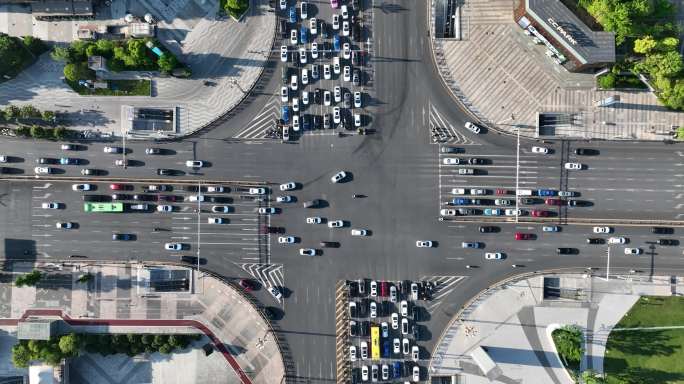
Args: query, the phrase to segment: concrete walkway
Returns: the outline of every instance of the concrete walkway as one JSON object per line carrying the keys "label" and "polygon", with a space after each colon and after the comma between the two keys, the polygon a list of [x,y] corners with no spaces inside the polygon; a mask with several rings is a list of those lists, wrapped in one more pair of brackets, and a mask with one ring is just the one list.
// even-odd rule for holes
{"label": "concrete walkway", "polygon": [[[435,348],[429,370],[430,375],[460,375],[469,383],[491,383],[535,382],[569,384],[574,382],[563,366],[556,352],[551,336],[552,331],[564,325],[575,325],[583,329],[585,337],[585,354],[580,368],[603,372],[603,360],[608,334],[641,295],[671,296],[673,287],[670,283],[670,276],[658,276],[650,278],[617,275],[607,282],[602,278],[578,274],[542,275],[531,274],[516,277],[486,290],[476,297],[456,316],[441,336]],[[557,278],[564,298],[544,298],[544,277]],[[496,366],[492,372],[484,372],[471,355],[481,346]],[[674,287],[675,292],[684,292],[684,283],[679,282]]]}

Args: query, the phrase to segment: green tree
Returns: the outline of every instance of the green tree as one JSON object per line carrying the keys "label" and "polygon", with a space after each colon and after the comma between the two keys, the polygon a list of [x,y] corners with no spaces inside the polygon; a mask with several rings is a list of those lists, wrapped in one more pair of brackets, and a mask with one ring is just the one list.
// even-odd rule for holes
{"label": "green tree", "polygon": [[[90,273],[86,273],[78,278],[77,281],[79,283],[86,283],[93,280],[94,276]],[[62,129],[64,129],[63,127]]]}
{"label": "green tree", "polygon": [[94,71],[88,68],[86,63],[78,63],[76,64],[67,64],[64,69],[64,74],[67,79],[74,82],[79,80],[94,79]]}
{"label": "green tree", "polygon": [[141,337],[141,342],[146,345],[150,345],[152,344],[154,339],[152,334],[143,334]]}
{"label": "green tree", "polygon": [[27,105],[23,105],[20,109],[20,117],[25,119],[32,118],[36,118],[41,117],[41,113],[40,112],[37,108],[30,104],[25,104]]}
{"label": "green tree", "polygon": [[582,343],[583,339],[581,330],[576,326],[565,326],[554,331],[552,335],[558,352],[562,357],[569,361],[578,362],[580,361],[583,353]]}
{"label": "green tree", "polygon": [[672,88],[668,90],[667,94],[660,97],[664,102],[665,105],[673,109],[681,110],[684,109],[684,80],[678,80]]}
{"label": "green tree", "polygon": [[46,51],[47,47],[44,42],[40,39],[32,36],[24,36],[22,40],[25,47],[35,55],[39,55]]}
{"label": "green tree", "polygon": [[41,112],[41,118],[43,121],[51,123],[55,121],[56,116],[54,112],[52,111],[46,110]]}
{"label": "green tree", "polygon": [[25,137],[29,137],[30,135],[30,127],[25,126],[21,125],[23,126],[19,126],[15,131],[15,133],[19,136]]}
{"label": "green tree", "polygon": [[163,344],[163,345],[159,347],[158,351],[163,354],[169,354],[173,351],[173,347],[168,344]]}
{"label": "green tree", "polygon": [[24,342],[19,342],[21,343],[15,344],[12,348],[12,362],[16,367],[21,368],[27,368],[29,364],[32,359],[32,353]]}
{"label": "green tree", "polygon": [[81,347],[81,341],[78,335],[71,333],[71,334],[60,336],[58,344],[60,350],[63,354],[68,356],[73,357],[78,355]]}
{"label": "green tree", "polygon": [[58,46],[54,48],[50,54],[51,58],[57,61],[68,62],[72,61],[72,49],[69,47],[60,47]]}
{"label": "green tree", "polygon": [[98,47],[94,44],[92,44],[87,47],[85,51],[87,57],[93,56],[97,56],[99,55],[99,51]]}
{"label": "green tree", "polygon": [[93,43],[89,41],[80,40],[76,40],[71,43],[72,53],[73,54],[72,59],[75,62],[81,62],[87,60],[87,50],[89,46],[93,45]]}
{"label": "green tree", "polygon": [[39,139],[46,138],[48,137],[50,133],[40,126],[36,125],[32,125],[30,129],[31,136]]}
{"label": "green tree", "polygon": [[132,66],[139,66],[144,64],[146,60],[146,49],[147,49],[143,40],[137,39],[131,39],[127,41],[128,61],[133,64],[126,64]]}
{"label": "green tree", "polygon": [[39,270],[34,270],[31,272],[18,277],[15,281],[15,285],[19,287],[28,286],[34,286],[40,281],[43,275]]}
{"label": "green tree", "polygon": [[20,112],[21,112],[20,108],[14,105],[9,105],[4,109],[4,114],[6,119],[9,120],[15,119],[20,117]]}
{"label": "green tree", "polygon": [[2,33],[0,33],[0,75],[7,73],[11,71],[15,71],[22,66],[25,60],[25,56],[27,53],[23,47],[19,44],[17,39]]}
{"label": "green tree", "polygon": [[679,44],[679,39],[675,37],[668,37],[664,38],[658,42],[658,50],[665,52],[672,51],[676,50]]}
{"label": "green tree", "polygon": [[612,73],[608,73],[604,75],[603,75],[598,78],[598,84],[601,89],[611,89],[615,88],[616,80],[616,75]]}
{"label": "green tree", "polygon": [[113,41],[106,39],[99,39],[101,40],[97,40],[95,44],[100,55],[105,56],[108,60],[112,58],[114,54],[114,49],[115,45]]}
{"label": "green tree", "polygon": [[616,44],[619,45],[623,43],[628,36],[632,35],[632,21],[630,17],[630,12],[629,3],[612,0],[594,0],[588,5],[587,10],[606,30],[615,32],[616,36]]}
{"label": "green tree", "polygon": [[596,372],[592,370],[587,370],[583,372],[582,371],[581,377],[584,384],[604,384],[608,382]]}
{"label": "green tree", "polygon": [[673,77],[681,72],[683,65],[681,55],[675,51],[669,51],[671,52],[660,53],[647,56],[645,60],[642,63],[649,73],[654,76],[658,76]]}
{"label": "green tree", "polygon": [[159,58],[157,62],[160,70],[164,73],[171,73],[178,65],[178,61],[175,56],[170,54],[166,53]]}
{"label": "green tree", "polygon": [[643,36],[645,37],[635,40],[634,45],[634,49],[633,49],[635,53],[643,54],[647,54],[651,52],[658,44],[655,39],[651,36]]}

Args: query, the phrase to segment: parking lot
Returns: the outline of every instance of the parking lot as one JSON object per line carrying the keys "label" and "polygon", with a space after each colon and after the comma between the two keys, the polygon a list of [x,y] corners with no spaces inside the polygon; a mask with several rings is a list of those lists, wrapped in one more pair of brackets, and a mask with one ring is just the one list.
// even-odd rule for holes
{"label": "parking lot", "polygon": [[279,91],[281,107],[278,134],[286,141],[295,139],[305,133],[333,133],[356,130],[361,134],[370,121],[367,107],[372,97],[367,86],[372,78],[369,56],[370,33],[369,24],[371,13],[365,5],[366,1],[354,0],[347,1],[315,2],[279,0],[279,29],[281,38],[280,59],[285,65],[281,66],[282,86]]}
{"label": "parking lot", "polygon": [[427,281],[414,282],[406,280],[398,281],[378,281],[365,279],[347,282],[349,295],[347,328],[349,344],[345,355],[351,364],[351,381],[355,382],[400,380],[418,382],[427,375],[425,367],[420,365],[427,360],[427,351],[419,345],[419,341],[427,339],[427,329],[420,323],[429,317],[426,307],[435,290],[435,284]]}

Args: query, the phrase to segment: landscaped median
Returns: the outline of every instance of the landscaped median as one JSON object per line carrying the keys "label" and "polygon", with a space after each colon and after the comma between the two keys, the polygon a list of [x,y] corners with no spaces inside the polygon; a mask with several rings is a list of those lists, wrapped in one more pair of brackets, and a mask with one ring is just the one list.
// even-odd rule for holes
{"label": "landscaped median", "polygon": [[684,382],[684,297],[643,296],[638,301],[613,329],[608,337],[604,362],[604,369],[608,384],[643,384],[680,383]]}

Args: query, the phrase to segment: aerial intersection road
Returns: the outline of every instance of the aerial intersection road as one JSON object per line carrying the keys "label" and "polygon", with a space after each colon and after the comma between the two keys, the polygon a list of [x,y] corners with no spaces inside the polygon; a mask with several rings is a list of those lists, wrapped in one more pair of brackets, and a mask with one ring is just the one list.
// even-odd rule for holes
{"label": "aerial intersection road", "polygon": [[[461,128],[469,119],[443,86],[431,59],[424,2],[395,1],[393,6],[374,9],[374,98],[369,109],[375,134],[366,136],[304,135],[298,142],[285,144],[272,140],[232,141],[226,134],[247,123],[271,95],[260,96],[223,126],[184,140],[163,143],[127,142],[128,159],[134,162],[126,169],[113,165],[118,155],[104,154],[102,148],[111,143],[85,143],[83,150],[67,153],[89,162],[84,166],[62,166],[64,173],[35,179],[32,172],[38,157],[64,157],[57,143],[3,140],[0,151],[22,160],[6,165],[16,169],[17,175],[6,175],[0,186],[0,226],[8,259],[42,258],[57,261],[76,253],[95,260],[177,261],[162,245],[166,242],[189,243],[188,253],[195,254],[199,242],[206,269],[228,278],[254,276],[265,284],[286,287],[285,301],[277,303],[262,289],[254,294],[268,306],[281,306],[285,314],[278,324],[291,353],[294,377],[311,382],[328,382],[335,379],[335,281],[346,279],[370,278],[382,280],[444,280],[440,297],[429,305],[425,332],[421,338],[422,358],[427,358],[443,327],[465,301],[487,286],[520,271],[606,267],[606,245],[586,244],[594,225],[612,225],[615,235],[630,238],[626,246],[642,248],[642,255],[624,255],[624,246],[612,246],[611,268],[618,271],[639,271],[646,274],[678,272],[683,268],[681,247],[656,245],[657,238],[679,238],[683,229],[675,228],[674,235],[657,237],[649,228],[659,221],[671,226],[684,225],[684,154],[677,146],[653,143],[555,141],[549,144],[521,139],[518,181],[520,188],[576,191],[587,207],[539,206],[551,213],[542,225],[559,225],[561,232],[542,232],[541,220],[492,223],[501,229],[495,233],[479,233],[480,220],[438,220],[440,210],[455,197],[452,188],[514,189],[516,184],[516,138],[491,132],[477,136]],[[176,211],[167,215],[156,213],[127,213],[110,221],[81,212],[80,192],[71,191],[71,183],[95,182],[100,193],[109,194],[109,182],[97,182],[97,178],[83,179],[79,171],[84,167],[104,170],[107,180],[143,185],[179,180],[208,184],[242,185],[265,183],[274,191],[265,202],[243,198],[244,190],[221,195],[234,210],[227,225],[208,225],[211,203],[197,211],[194,204],[178,202]],[[488,159],[477,176],[458,175],[458,166],[444,165],[440,147],[431,141],[430,126],[437,122],[459,128],[453,145],[465,151],[455,157]],[[298,245],[277,244],[276,235],[263,233],[265,225],[284,227],[287,234],[298,237]],[[301,188],[287,193],[296,197],[297,203],[277,203],[278,184],[290,181],[298,182]],[[340,242],[340,248],[325,248],[318,257],[299,256],[298,248],[317,248],[320,241]],[[310,215],[346,221],[344,229],[305,223]],[[112,242],[112,232],[134,233],[136,241]],[[341,169],[350,174],[348,182],[332,184],[329,177]],[[483,252],[504,252],[507,258],[499,262],[484,261]],[[327,206],[317,209],[302,208],[301,201],[323,199]],[[67,208],[53,211],[40,208],[42,202],[62,201]],[[156,168],[181,169],[179,177],[159,177]],[[549,156],[530,153],[532,145],[543,145],[554,150]],[[268,217],[256,212],[262,206],[279,207],[282,212]],[[57,220],[79,223],[75,230],[60,230],[55,227]],[[206,168],[186,169],[185,160],[205,160]],[[168,154],[157,156],[144,155],[147,147],[166,148]],[[371,235],[363,238],[349,235],[352,228],[368,229]],[[596,156],[576,156],[575,148],[594,148]],[[587,166],[584,170],[565,170],[565,162],[579,162]],[[515,232],[535,234],[534,240],[514,241]],[[462,249],[461,242],[482,242],[484,249]],[[557,247],[577,248],[577,255],[557,255]],[[415,248],[416,240],[433,240],[435,248]],[[264,88],[277,92],[280,80],[275,75]],[[192,194],[177,188],[179,198]]]}

